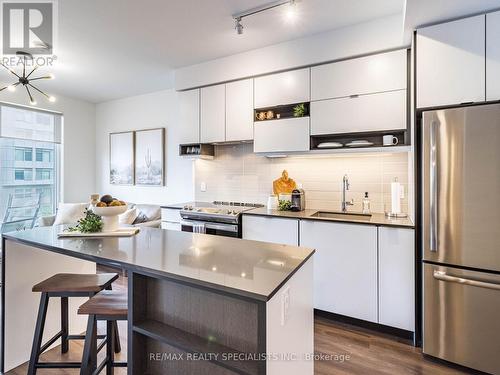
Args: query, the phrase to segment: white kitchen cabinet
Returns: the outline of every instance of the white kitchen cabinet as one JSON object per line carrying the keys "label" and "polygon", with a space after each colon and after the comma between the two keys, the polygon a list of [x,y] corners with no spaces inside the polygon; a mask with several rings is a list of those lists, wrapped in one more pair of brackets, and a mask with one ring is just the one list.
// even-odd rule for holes
{"label": "white kitchen cabinet", "polygon": [[226,84],[226,141],[232,141],[253,140],[253,135],[253,79],[246,79]]}
{"label": "white kitchen cabinet", "polygon": [[200,132],[201,143],[224,142],[225,138],[225,84],[212,86],[201,88],[201,103],[200,107],[201,133]]}
{"label": "white kitchen cabinet", "polygon": [[369,56],[316,66],[311,68],[311,101],[320,100],[387,91],[407,89],[407,50],[403,49],[395,51],[377,54]]}
{"label": "white kitchen cabinet", "polygon": [[293,118],[254,122],[254,153],[260,153],[285,152],[302,151],[306,151],[310,149],[310,132],[309,117],[303,117],[299,118]]}
{"label": "white kitchen cabinet", "polygon": [[301,220],[300,225],[300,245],[316,249],[314,264],[314,308],[372,322],[377,322],[377,230],[375,226]]}
{"label": "white kitchen cabinet", "polygon": [[200,90],[198,89],[178,92],[179,118],[179,144],[200,143]]}
{"label": "white kitchen cabinet", "polygon": [[500,100],[500,12],[495,12],[486,14],[486,75],[487,79],[486,86],[486,100]]}
{"label": "white kitchen cabinet", "polygon": [[379,227],[379,323],[390,326],[414,332],[415,324],[414,320],[415,316],[414,294],[415,282],[414,274],[415,258],[414,229],[399,228]]}
{"label": "white kitchen cabinet", "polygon": [[181,231],[181,224],[179,223],[166,222],[162,221],[161,224],[161,229],[171,230],[176,231]]}
{"label": "white kitchen cabinet", "polygon": [[242,237],[243,239],[269,242],[289,245],[298,246],[298,220],[296,219],[281,218],[243,214],[242,219]]}
{"label": "white kitchen cabinet", "polygon": [[406,106],[407,100],[407,94],[406,90],[399,90],[372,94],[311,102],[310,114],[311,118],[311,135],[333,134],[376,131],[393,130],[405,130],[407,126]]}
{"label": "white kitchen cabinet", "polygon": [[161,228],[164,229],[181,231],[181,223],[180,209],[168,208],[161,208]]}
{"label": "white kitchen cabinet", "polygon": [[254,96],[254,102],[255,108],[261,108],[287,104],[306,102],[310,102],[310,68],[296,70],[259,77],[254,80],[255,89]]}
{"label": "white kitchen cabinet", "polygon": [[468,18],[423,28],[417,30],[416,44],[417,72],[417,108],[457,104],[468,102],[479,102],[485,100],[485,14]]}

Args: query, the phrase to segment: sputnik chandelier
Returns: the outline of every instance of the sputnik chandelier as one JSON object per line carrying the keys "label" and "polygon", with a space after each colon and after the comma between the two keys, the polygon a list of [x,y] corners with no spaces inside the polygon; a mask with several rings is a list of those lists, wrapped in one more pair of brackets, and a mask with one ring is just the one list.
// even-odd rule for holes
{"label": "sputnik chandelier", "polygon": [[[17,78],[17,81],[0,89],[0,91],[6,90],[13,92],[17,89],[18,86],[22,85],[25,89],[29,97],[30,103],[32,105],[36,105],[37,103],[33,96],[32,92],[30,88],[36,91],[46,97],[48,101],[55,102],[56,98],[53,96],[49,95],[37,87],[31,82],[35,81],[48,79],[52,79],[55,77],[51,74],[37,77],[32,77],[32,74],[40,67],[35,64],[32,69],[30,66],[27,70],[27,60],[33,61],[33,57],[30,53],[19,51],[15,54],[20,57],[20,61],[22,64],[22,73],[18,74],[11,68],[0,62],[0,64]],[[31,69],[29,73],[26,72]]]}

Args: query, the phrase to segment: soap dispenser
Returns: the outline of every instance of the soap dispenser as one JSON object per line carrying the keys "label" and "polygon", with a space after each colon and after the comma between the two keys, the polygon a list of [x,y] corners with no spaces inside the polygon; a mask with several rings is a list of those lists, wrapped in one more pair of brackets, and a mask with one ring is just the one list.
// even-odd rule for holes
{"label": "soap dispenser", "polygon": [[365,196],[362,202],[362,213],[365,214],[369,214],[370,212],[370,201],[368,196],[368,192],[365,192]]}

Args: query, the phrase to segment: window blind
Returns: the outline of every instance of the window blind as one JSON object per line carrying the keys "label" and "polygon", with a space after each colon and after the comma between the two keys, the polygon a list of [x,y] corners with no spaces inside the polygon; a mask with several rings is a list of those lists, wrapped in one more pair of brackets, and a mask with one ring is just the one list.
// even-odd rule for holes
{"label": "window blind", "polygon": [[46,142],[61,143],[62,139],[62,114],[55,112],[41,110],[4,103],[0,103],[0,137],[25,139],[30,140]]}

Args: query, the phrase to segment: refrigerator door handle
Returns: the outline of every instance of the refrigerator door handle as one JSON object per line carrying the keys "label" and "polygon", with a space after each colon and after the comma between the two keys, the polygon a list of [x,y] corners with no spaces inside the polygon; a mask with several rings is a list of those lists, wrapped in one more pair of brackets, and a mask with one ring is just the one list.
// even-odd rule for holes
{"label": "refrigerator door handle", "polygon": [[438,171],[437,156],[438,152],[437,147],[437,137],[438,125],[437,121],[433,120],[430,125],[430,192],[429,203],[430,207],[429,228],[429,235],[430,239],[429,250],[436,253],[438,250],[438,209],[437,203],[438,197],[438,185],[437,187]]}
{"label": "refrigerator door handle", "polygon": [[468,279],[460,277],[452,276],[443,271],[434,271],[433,276],[437,280],[456,283],[460,284],[496,290],[500,290],[500,284],[480,281]]}

